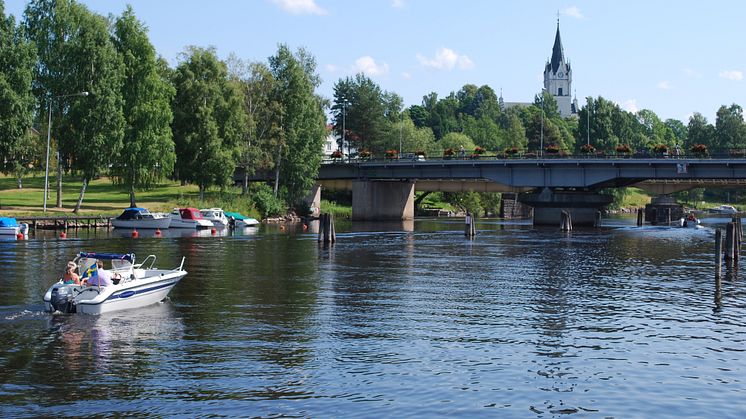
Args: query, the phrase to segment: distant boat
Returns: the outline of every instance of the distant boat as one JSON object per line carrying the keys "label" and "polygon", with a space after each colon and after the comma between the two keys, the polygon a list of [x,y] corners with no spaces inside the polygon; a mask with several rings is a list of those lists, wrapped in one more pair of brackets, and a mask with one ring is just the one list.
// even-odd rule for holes
{"label": "distant boat", "polygon": [[261,223],[257,220],[250,217],[246,217],[239,213],[235,212],[225,212],[225,216],[229,218],[229,223],[234,227],[238,228],[255,226]]}
{"label": "distant boat", "polygon": [[120,216],[111,219],[112,225],[116,228],[130,228],[153,229],[168,229],[171,223],[171,218],[168,214],[160,213],[150,213],[147,209],[138,207],[130,207],[125,209]]}
{"label": "distant boat", "polygon": [[201,215],[200,211],[195,208],[174,208],[170,215],[171,219],[170,228],[209,228],[215,226],[212,222],[206,219]]}
{"label": "distant boat", "polygon": [[228,225],[229,221],[223,210],[220,208],[210,208],[208,209],[200,209],[201,215],[206,219],[210,221],[217,227],[223,227]]}
{"label": "distant boat", "polygon": [[727,214],[735,214],[739,212],[736,208],[730,205],[720,205],[720,206],[708,209],[708,212],[712,213]]}
{"label": "distant boat", "polygon": [[698,228],[700,225],[700,221],[693,213],[689,213],[689,214],[685,216],[680,219],[680,226],[686,228]]}
{"label": "distant boat", "polygon": [[27,235],[28,231],[28,224],[23,223],[19,224],[15,218],[9,217],[0,217],[0,235],[11,235],[15,237],[19,234]]}

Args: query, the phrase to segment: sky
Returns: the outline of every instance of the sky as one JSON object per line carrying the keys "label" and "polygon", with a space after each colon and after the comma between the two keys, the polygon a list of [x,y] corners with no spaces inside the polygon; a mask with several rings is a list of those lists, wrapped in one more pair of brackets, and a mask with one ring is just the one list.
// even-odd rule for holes
{"label": "sky", "polygon": [[[185,46],[215,47],[219,56],[226,59],[231,52],[245,60],[266,62],[281,42],[293,49],[303,47],[315,56],[322,82],[317,93],[332,99],[334,84],[342,78],[363,72],[385,90],[402,95],[405,105],[421,104],[423,96],[435,91],[442,98],[468,84],[488,85],[507,102],[530,102],[541,89],[543,68],[551,55],[558,18],[565,55],[573,68],[573,92],[582,106],[587,96],[607,98],[629,111],[651,109],[662,119],[674,118],[686,122],[697,111],[714,123],[716,110],[722,105],[746,105],[746,3],[740,0],[698,1],[626,1],[397,0],[77,0],[101,15],[120,15],[127,4],[131,4],[137,17],[149,28],[150,39],[159,54],[175,67]],[[27,0],[5,0],[5,12],[21,20]]]}

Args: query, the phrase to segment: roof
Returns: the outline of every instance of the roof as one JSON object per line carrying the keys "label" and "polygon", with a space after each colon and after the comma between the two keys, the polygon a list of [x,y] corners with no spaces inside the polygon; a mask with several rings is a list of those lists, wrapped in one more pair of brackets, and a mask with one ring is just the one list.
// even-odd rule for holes
{"label": "roof", "polygon": [[126,260],[130,262],[134,262],[134,254],[120,254],[102,253],[84,252],[80,252],[78,257],[90,258],[88,259],[111,260]]}
{"label": "roof", "polygon": [[561,62],[564,62],[564,54],[562,45],[561,40],[559,27],[559,23],[558,21],[554,44],[552,52],[552,56],[550,62],[551,70],[554,74],[557,72]]}

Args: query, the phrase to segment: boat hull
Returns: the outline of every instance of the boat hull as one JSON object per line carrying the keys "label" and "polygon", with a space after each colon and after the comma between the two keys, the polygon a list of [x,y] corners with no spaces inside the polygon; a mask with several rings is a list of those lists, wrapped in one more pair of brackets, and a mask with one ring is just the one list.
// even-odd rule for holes
{"label": "boat hull", "polygon": [[145,219],[135,220],[120,220],[114,217],[111,221],[114,228],[128,228],[151,229],[166,229],[170,227],[171,221],[171,217],[166,217],[162,218]]}
{"label": "boat hull", "polygon": [[213,227],[213,223],[207,220],[203,219],[191,219],[171,218],[170,228],[189,228],[193,229],[208,228]]}
{"label": "boat hull", "polygon": [[112,285],[105,287],[86,287],[71,285],[56,284],[48,291],[44,298],[46,311],[55,312],[52,302],[52,294],[55,288],[69,287],[74,297],[75,312],[85,314],[97,315],[110,312],[140,308],[157,303],[163,300],[174,286],[185,276],[188,272],[177,270],[168,271],[162,270],[153,275],[125,282],[119,285]]}

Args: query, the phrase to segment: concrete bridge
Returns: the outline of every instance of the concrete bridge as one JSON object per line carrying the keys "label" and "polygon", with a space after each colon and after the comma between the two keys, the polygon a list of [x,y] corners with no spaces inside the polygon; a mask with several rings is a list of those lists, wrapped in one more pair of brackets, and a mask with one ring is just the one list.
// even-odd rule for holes
{"label": "concrete bridge", "polygon": [[[414,191],[443,191],[518,192],[520,201],[534,208],[534,224],[559,224],[561,210],[571,211],[574,224],[592,224],[597,211],[610,203],[612,197],[599,193],[602,188],[636,186],[654,194],[667,194],[693,188],[746,185],[746,158],[590,158],[565,158],[501,159],[444,159],[422,161],[394,160],[331,162],[322,165],[318,178],[320,188],[353,190],[353,220],[400,220],[414,218]],[[315,201],[320,198],[320,190],[318,186],[309,197]]]}

